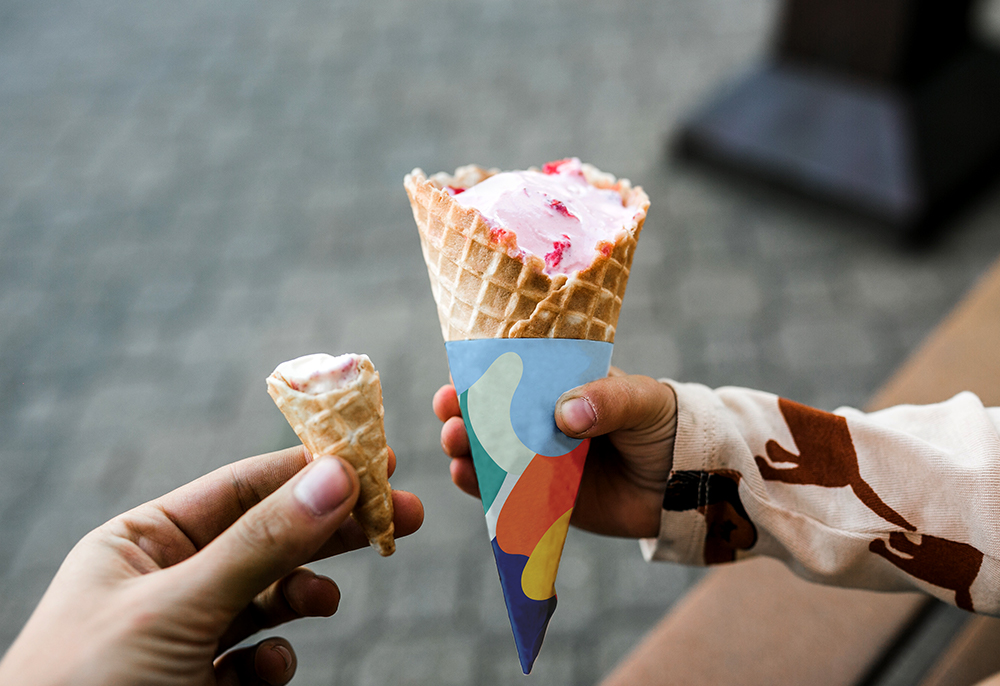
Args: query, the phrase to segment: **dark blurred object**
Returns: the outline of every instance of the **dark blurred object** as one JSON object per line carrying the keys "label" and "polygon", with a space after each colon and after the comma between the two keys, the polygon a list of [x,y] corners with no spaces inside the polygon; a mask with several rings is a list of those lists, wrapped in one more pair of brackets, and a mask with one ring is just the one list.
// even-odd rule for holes
{"label": "dark blurred object", "polygon": [[774,59],[713,99],[682,129],[679,152],[774,182],[873,216],[907,237],[925,236],[992,179],[1000,161],[1000,54],[975,43],[970,31],[973,0],[785,0]]}

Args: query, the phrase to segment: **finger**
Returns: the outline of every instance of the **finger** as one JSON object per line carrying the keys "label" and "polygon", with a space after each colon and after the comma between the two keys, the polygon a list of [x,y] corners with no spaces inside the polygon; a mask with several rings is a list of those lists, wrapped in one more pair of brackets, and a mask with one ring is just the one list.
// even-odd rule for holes
{"label": "finger", "polygon": [[471,459],[453,459],[450,465],[450,472],[453,483],[466,493],[477,498],[481,497],[478,482],[473,463]]}
{"label": "finger", "polygon": [[395,470],[396,466],[396,457],[393,450],[390,446],[388,449],[388,476],[391,477]]}
{"label": "finger", "polygon": [[268,638],[252,646],[228,652],[215,662],[215,674],[217,686],[282,686],[290,682],[297,668],[297,660],[294,650],[288,641],[282,638]]}
{"label": "finger", "polygon": [[336,613],[341,599],[340,589],[334,581],[328,577],[316,574],[309,569],[301,568],[288,577],[281,590],[288,608],[292,611],[287,617],[274,617],[280,623],[301,617],[329,617]]}
{"label": "finger", "polygon": [[166,570],[174,582],[222,613],[231,612],[230,620],[268,586],[308,560],[343,524],[357,500],[359,488],[356,472],[342,459],[331,457],[319,457],[268,497],[250,509],[231,526],[194,556]]}
{"label": "finger", "polygon": [[[424,516],[423,504],[415,494],[404,491],[393,490],[392,494],[393,504],[394,537],[398,539],[414,533],[421,526]],[[369,541],[361,528],[353,518],[346,521],[319,549],[313,556],[311,561],[319,560],[353,550],[364,548],[370,545]]]}
{"label": "finger", "polygon": [[441,432],[441,446],[446,455],[453,458],[464,457],[469,457],[471,452],[468,434],[463,421],[460,417],[452,417],[445,422]]}
{"label": "finger", "polygon": [[460,416],[461,412],[458,397],[455,389],[453,385],[449,384],[440,388],[433,397],[432,406],[435,414],[443,423],[452,417]]}
{"label": "finger", "polygon": [[231,525],[251,508],[278,489],[310,462],[312,458],[303,446],[293,448],[249,458],[222,467],[153,501],[152,505],[163,511],[166,515],[191,541],[196,549],[201,549]]}
{"label": "finger", "polygon": [[221,653],[247,638],[263,630],[305,617],[327,617],[336,613],[340,600],[340,591],[335,582],[327,577],[318,575],[306,568],[298,568],[270,586],[257,596],[233,621],[219,642],[217,653]]}
{"label": "finger", "polygon": [[621,429],[646,429],[667,424],[673,420],[676,410],[676,403],[673,391],[670,387],[649,377],[636,375],[624,375],[603,378],[567,392],[557,402],[555,417],[558,428],[569,436],[579,438],[599,436]]}

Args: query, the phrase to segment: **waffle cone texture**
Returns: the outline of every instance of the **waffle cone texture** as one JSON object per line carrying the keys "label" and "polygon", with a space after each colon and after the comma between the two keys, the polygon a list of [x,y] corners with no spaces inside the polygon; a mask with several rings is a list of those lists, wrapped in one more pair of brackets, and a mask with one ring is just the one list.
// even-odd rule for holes
{"label": "waffle cone texture", "polygon": [[268,392],[303,444],[314,457],[337,455],[350,463],[359,477],[360,493],[352,515],[362,528],[372,545],[385,557],[395,551],[391,488],[388,481],[388,448],[385,436],[380,378],[367,356],[361,356],[358,379],[343,388],[317,395],[304,393],[294,389],[278,374],[272,373],[267,379]]}
{"label": "waffle cone texture", "polygon": [[568,338],[613,342],[635,248],[650,202],[642,187],[632,188],[628,180],[619,180],[584,163],[583,171],[587,181],[596,187],[619,191],[625,206],[637,209],[635,219],[621,230],[612,243],[603,244],[590,268],[567,275],[546,275],[542,258],[519,251],[514,234],[508,233],[500,241],[493,237],[497,234],[476,209],[460,206],[446,189],[450,187],[465,189],[499,172],[471,165],[457,169],[454,175],[439,173],[429,178],[418,168],[403,178],[418,230],[444,339],[448,341],[489,338]]}

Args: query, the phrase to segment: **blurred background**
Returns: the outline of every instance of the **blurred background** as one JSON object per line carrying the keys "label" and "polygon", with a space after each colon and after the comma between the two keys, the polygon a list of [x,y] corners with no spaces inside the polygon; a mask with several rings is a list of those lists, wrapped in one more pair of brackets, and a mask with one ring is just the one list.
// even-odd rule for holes
{"label": "blurred background", "polygon": [[[634,372],[713,385],[746,384],[826,409],[863,403],[1000,253],[1000,190],[994,188],[950,222],[930,250],[903,250],[868,221],[677,161],[664,151],[686,117],[719,88],[768,56],[779,6],[777,0],[709,0],[315,1],[0,0],[0,649],[12,642],[71,545],[104,520],[235,459],[291,445],[297,440],[265,392],[264,377],[282,360],[313,352],[367,352],[382,372],[388,436],[400,459],[393,486],[418,493],[427,508],[424,527],[387,560],[367,550],[315,565],[339,582],[344,596],[337,616],[280,629],[300,654],[297,684],[489,684],[513,681],[520,673],[479,504],[452,487],[429,398],[448,377],[444,349],[402,177],[416,165],[431,173],[472,162],[511,170],[573,155],[645,187],[652,201],[619,325],[613,364]],[[702,573],[696,569],[643,563],[636,543],[570,531],[558,581],[560,602],[532,677],[540,684],[594,683],[610,670]],[[943,610],[923,649],[906,655],[879,683],[903,683],[924,669],[959,621]],[[979,5],[976,25],[986,41],[1000,42],[1000,2]]]}

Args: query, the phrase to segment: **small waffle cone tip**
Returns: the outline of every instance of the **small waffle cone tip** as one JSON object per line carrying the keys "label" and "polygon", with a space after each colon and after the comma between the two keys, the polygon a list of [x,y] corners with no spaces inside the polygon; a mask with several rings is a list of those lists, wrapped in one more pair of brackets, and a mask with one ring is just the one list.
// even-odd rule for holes
{"label": "small waffle cone tip", "polygon": [[488,338],[569,338],[613,342],[618,319],[637,240],[645,220],[650,200],[642,190],[584,163],[584,175],[593,186],[618,190],[625,205],[637,209],[632,225],[623,226],[615,241],[596,254],[591,267],[569,275],[545,275],[543,260],[536,256],[520,257],[515,241],[501,243],[491,237],[491,228],[475,209],[463,207],[447,192],[446,187],[467,188],[498,172],[470,165],[458,169],[453,176],[441,172],[429,178],[419,169],[415,169],[403,179],[418,229],[444,339],[448,341]]}
{"label": "small waffle cone tip", "polygon": [[360,355],[358,378],[344,387],[323,394],[309,394],[293,389],[280,374],[273,373],[266,379],[268,392],[304,445],[314,457],[337,455],[353,466],[359,478],[360,494],[352,515],[362,528],[373,546],[385,557],[395,551],[391,488],[388,481],[388,451],[384,428],[382,395],[379,375],[366,355]]}

